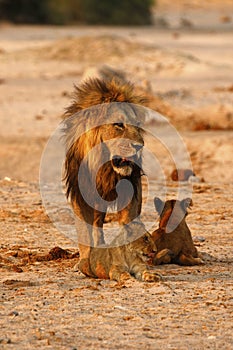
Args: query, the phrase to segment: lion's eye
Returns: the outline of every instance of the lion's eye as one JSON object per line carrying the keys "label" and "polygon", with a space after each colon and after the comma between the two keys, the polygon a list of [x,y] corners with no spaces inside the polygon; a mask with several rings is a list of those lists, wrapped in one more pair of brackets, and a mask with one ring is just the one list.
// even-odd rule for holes
{"label": "lion's eye", "polygon": [[116,128],[123,129],[124,129],[124,124],[120,122],[119,123],[115,123],[113,124]]}
{"label": "lion's eye", "polygon": [[149,238],[147,236],[143,236],[145,237],[143,238],[145,243],[148,243],[149,242]]}

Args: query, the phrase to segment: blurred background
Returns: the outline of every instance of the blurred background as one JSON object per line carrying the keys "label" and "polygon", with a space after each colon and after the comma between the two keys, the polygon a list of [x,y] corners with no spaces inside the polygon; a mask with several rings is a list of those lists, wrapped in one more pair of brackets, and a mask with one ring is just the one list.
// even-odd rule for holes
{"label": "blurred background", "polygon": [[[233,4],[232,0],[135,0],[0,0],[0,159],[0,179],[5,177],[29,180],[37,180],[41,155],[46,142],[59,123],[62,115],[72,99],[73,85],[91,76],[110,77],[116,74],[122,78],[133,82],[138,92],[148,96],[148,107],[164,115],[181,132],[192,132],[192,137],[187,136],[187,141],[195,172],[207,180],[215,176],[219,179],[227,179],[231,177],[230,172],[225,170],[232,167],[231,154],[231,135],[227,132],[233,130],[233,106],[232,102],[233,82],[232,76],[233,66]],[[162,156],[163,168],[167,177],[173,169],[167,158]],[[211,132],[205,137],[196,131]],[[208,172],[210,159],[212,172]]]}
{"label": "blurred background", "polygon": [[[189,0],[177,0],[173,1],[163,0],[100,0],[102,1],[94,0],[26,0],[0,0],[0,21],[9,21],[13,23],[42,24],[67,25],[73,24],[116,25],[150,25],[154,24],[165,27],[173,26],[174,24],[185,27],[191,27],[194,25],[201,25],[206,27],[217,26],[224,23],[224,29],[231,28],[233,4],[231,0]],[[195,14],[197,18],[192,21]]]}
{"label": "blurred background", "polygon": [[0,0],[0,18],[3,20],[8,20],[17,23],[30,23],[53,24],[94,24],[139,25],[152,24],[152,8],[155,4],[154,0],[100,0],[102,1],[94,0],[18,0],[14,1],[8,0]]}

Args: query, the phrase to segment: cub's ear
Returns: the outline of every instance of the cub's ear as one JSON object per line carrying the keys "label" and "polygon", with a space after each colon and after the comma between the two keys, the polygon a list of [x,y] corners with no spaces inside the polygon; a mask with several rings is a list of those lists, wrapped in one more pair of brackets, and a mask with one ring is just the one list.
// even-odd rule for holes
{"label": "cub's ear", "polygon": [[159,215],[160,214],[161,214],[162,211],[164,207],[165,203],[166,202],[163,202],[160,198],[156,197],[154,199],[154,204],[155,208]]}
{"label": "cub's ear", "polygon": [[193,207],[193,203],[191,198],[185,198],[187,199],[183,199],[181,202],[181,206],[186,213],[187,209],[191,207],[192,205]]}

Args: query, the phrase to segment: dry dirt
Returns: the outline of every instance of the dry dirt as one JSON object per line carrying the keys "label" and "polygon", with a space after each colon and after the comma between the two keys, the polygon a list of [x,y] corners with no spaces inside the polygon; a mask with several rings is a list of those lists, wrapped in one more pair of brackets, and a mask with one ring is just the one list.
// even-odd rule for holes
{"label": "dry dirt", "polygon": [[[233,349],[232,329],[233,305],[233,257],[232,184],[233,154],[233,60],[233,19],[231,1],[225,7],[215,0],[208,20],[208,7],[205,2],[192,2],[192,9],[183,1],[180,8],[167,13],[167,2],[162,0],[161,11],[163,18],[171,25],[163,28],[157,26],[149,28],[36,27],[1,25],[0,30],[0,232],[1,239],[0,246],[0,349],[7,349],[142,349]],[[192,184],[193,208],[187,220],[198,248],[206,262],[204,266],[182,267],[174,265],[158,266],[163,280],[157,283],[144,283],[133,280],[122,284],[110,281],[89,279],[72,269],[79,259],[76,244],[57,229],[50,220],[42,204],[38,180],[41,155],[49,136],[57,126],[65,107],[69,104],[74,83],[103,64],[122,70],[151,98],[151,107],[165,114],[180,133],[189,151],[195,173],[203,182]],[[163,155],[164,149],[156,148],[166,179],[173,169],[173,163]],[[177,188],[189,186],[166,180],[167,195],[171,198],[176,196]],[[161,190],[161,180],[154,177],[152,191],[157,197]],[[155,221],[155,212],[152,206],[145,210],[148,220]],[[54,208],[60,220],[59,208]],[[72,224],[72,218],[63,216]],[[184,21],[184,16],[191,24]]]}

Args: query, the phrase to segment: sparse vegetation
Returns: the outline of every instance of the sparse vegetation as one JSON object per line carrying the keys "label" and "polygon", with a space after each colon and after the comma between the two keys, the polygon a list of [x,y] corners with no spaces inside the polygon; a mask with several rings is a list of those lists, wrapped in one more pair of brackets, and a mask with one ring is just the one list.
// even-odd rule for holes
{"label": "sparse vegetation", "polygon": [[54,24],[72,24],[76,23],[91,24],[120,25],[142,25],[151,24],[151,8],[154,4],[154,0],[100,0],[102,1],[94,0],[18,0],[0,0],[0,20],[7,20],[16,23],[31,23]]}

